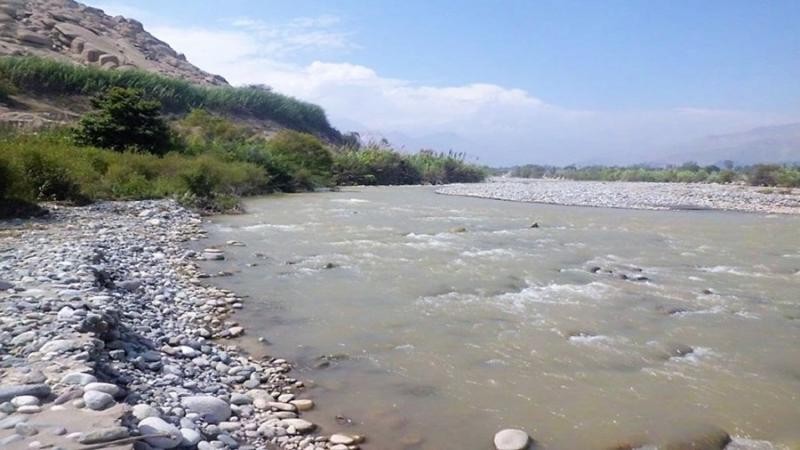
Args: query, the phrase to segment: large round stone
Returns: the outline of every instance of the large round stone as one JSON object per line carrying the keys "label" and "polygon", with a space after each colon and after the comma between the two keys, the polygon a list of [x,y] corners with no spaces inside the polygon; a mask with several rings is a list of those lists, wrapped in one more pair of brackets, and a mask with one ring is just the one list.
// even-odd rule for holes
{"label": "large round stone", "polygon": [[112,396],[104,392],[96,391],[89,391],[84,393],[83,398],[86,405],[89,409],[96,410],[103,410],[113,405],[115,402]]}
{"label": "large round stone", "polygon": [[188,411],[197,413],[207,422],[214,424],[227,420],[231,415],[231,410],[229,404],[218,398],[211,396],[191,396],[183,398],[181,403]]}
{"label": "large round stone", "polygon": [[140,433],[144,436],[158,434],[163,434],[163,436],[153,437],[146,437],[145,441],[153,447],[168,449],[176,447],[180,444],[183,438],[179,429],[175,426],[158,417],[148,417],[140,421],[138,428]]}
{"label": "large round stone", "polygon": [[494,445],[497,450],[522,450],[527,449],[530,443],[530,438],[526,432],[518,429],[504,429],[497,433],[494,438]]}

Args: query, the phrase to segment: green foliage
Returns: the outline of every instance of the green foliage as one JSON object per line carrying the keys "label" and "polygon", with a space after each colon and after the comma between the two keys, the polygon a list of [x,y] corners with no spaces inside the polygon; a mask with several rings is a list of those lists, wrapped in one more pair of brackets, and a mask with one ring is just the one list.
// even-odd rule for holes
{"label": "green foliage", "polygon": [[476,182],[485,179],[485,173],[482,169],[464,162],[464,155],[455,153],[436,153],[429,151],[422,151],[416,154],[402,154],[385,147],[373,145],[363,149],[346,148],[335,153],[333,171],[336,184],[347,185],[376,185],[431,184],[462,182]]}
{"label": "green foliage", "polygon": [[408,157],[410,162],[420,173],[422,182],[428,184],[442,184],[460,182],[465,182],[465,183],[482,181],[486,175],[485,171],[478,167],[465,162],[466,154],[454,152],[443,153],[436,153],[430,150],[423,150]]}
{"label": "green foliage", "polygon": [[22,158],[22,177],[30,187],[36,200],[67,201],[78,204],[85,203],[86,199],[82,194],[78,184],[69,170],[68,166],[52,156],[38,150],[33,150],[24,154]]}
{"label": "green foliage", "polygon": [[331,173],[333,165],[333,158],[331,153],[315,136],[290,130],[281,130],[266,142],[268,151],[276,165],[288,168],[294,179],[295,189],[312,189],[316,187],[327,186],[331,184]]}
{"label": "green foliage", "polygon": [[319,106],[301,101],[281,94],[255,87],[234,88],[195,85],[185,81],[139,70],[106,70],[95,67],[85,67],[48,59],[29,57],[0,57],[0,79],[7,79],[22,91],[52,95],[97,95],[113,87],[141,89],[148,98],[160,101],[166,112],[185,113],[194,108],[204,108],[221,113],[242,114],[265,120],[270,120],[287,127],[319,134],[337,141],[341,136],[328,122],[325,112]]}
{"label": "green foliage", "polygon": [[76,145],[62,132],[50,132],[38,135],[13,134],[0,137],[4,160],[8,162],[2,165],[13,175],[3,180],[11,180],[5,191],[7,196],[23,200],[60,200],[80,203],[89,200],[119,199],[123,200],[173,197],[195,206],[216,211],[233,204],[238,196],[267,192],[268,179],[262,168],[250,163],[235,161],[225,161],[213,155],[189,156],[171,153],[162,157],[145,153],[113,151]]}
{"label": "green foliage", "polygon": [[172,146],[169,128],[160,115],[161,106],[159,101],[145,99],[141,89],[113,87],[92,99],[92,105],[96,110],[83,116],[75,132],[76,143],[121,151],[126,149],[147,151],[156,154],[165,154]]}
{"label": "green foliage", "polygon": [[1,74],[0,75],[0,103],[6,103],[10,100],[10,96],[17,93],[16,85],[15,87],[11,80]]}
{"label": "green foliage", "polygon": [[316,151],[323,147],[320,141],[312,136],[301,133],[279,133],[275,136],[279,138],[275,143],[242,126],[238,126],[228,119],[213,115],[202,109],[195,109],[184,118],[175,123],[175,127],[183,146],[183,153],[198,155],[211,154],[229,161],[243,161],[262,167],[268,178],[268,190],[273,191],[289,191],[304,190],[323,185],[327,182],[329,170],[320,177],[314,177],[314,172],[309,170],[305,165],[295,160],[304,158],[305,145]]}
{"label": "green foliage", "polygon": [[781,167],[777,165],[755,165],[752,169],[749,175],[749,181],[751,185],[758,186],[775,186],[778,182],[778,175],[781,170]]}
{"label": "green foliage", "polygon": [[352,148],[344,149],[335,153],[334,159],[333,174],[335,183],[339,185],[392,185],[419,184],[422,180],[421,174],[410,162],[408,157],[388,149],[376,147],[369,147],[361,150]]}

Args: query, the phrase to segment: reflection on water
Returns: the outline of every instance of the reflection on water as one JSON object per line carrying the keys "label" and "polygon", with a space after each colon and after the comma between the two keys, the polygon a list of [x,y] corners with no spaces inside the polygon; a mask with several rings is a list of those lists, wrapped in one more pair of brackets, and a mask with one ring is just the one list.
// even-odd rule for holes
{"label": "reflection on water", "polygon": [[628,442],[660,442],[678,438],[704,424],[719,426],[735,435],[784,442],[800,441],[800,231],[799,218],[716,212],[657,212],[547,206],[435,195],[429,187],[347,189],[343,192],[279,196],[250,201],[247,215],[215,218],[209,234],[213,244],[236,239],[247,247],[226,247],[227,261],[207,264],[209,271],[238,269],[237,275],[218,282],[251,297],[239,319],[253,336],[263,336],[270,344],[266,351],[298,361],[298,377],[316,382],[309,392],[321,406],[308,415],[328,432],[366,433],[373,449],[490,449],[492,434],[503,426],[522,427],[548,449],[600,449]]}

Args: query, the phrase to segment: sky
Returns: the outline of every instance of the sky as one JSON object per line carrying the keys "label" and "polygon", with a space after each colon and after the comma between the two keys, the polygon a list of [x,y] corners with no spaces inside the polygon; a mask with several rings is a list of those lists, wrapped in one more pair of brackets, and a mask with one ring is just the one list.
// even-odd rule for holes
{"label": "sky", "polygon": [[494,165],[530,163],[568,164],[649,162],[671,153],[682,153],[696,138],[800,121],[800,1],[702,0],[538,0],[506,1],[446,0],[362,1],[303,0],[285,1],[261,0],[88,0],[89,5],[139,20],[150,31],[204,70],[224,76],[233,85],[264,83],[277,91],[324,106],[333,125],[342,131],[358,131],[364,136],[384,137],[410,151],[423,147],[467,152],[473,160]]}

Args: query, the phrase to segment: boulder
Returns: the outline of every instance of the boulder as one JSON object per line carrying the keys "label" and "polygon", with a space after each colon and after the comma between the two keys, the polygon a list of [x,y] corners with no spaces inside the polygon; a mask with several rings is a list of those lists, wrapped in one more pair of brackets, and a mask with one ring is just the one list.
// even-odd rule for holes
{"label": "boulder", "polygon": [[231,415],[231,410],[229,404],[218,398],[211,396],[190,396],[182,399],[181,403],[184,408],[191,412],[197,413],[207,422],[214,424],[227,420]]}
{"label": "boulder", "polygon": [[494,439],[494,445],[497,450],[523,450],[528,448],[531,440],[528,434],[524,431],[517,429],[504,429],[495,434]]}
{"label": "boulder", "polygon": [[133,416],[140,420],[145,419],[149,417],[160,417],[161,413],[158,409],[147,404],[137,404],[132,408],[132,412]]}
{"label": "boulder", "polygon": [[17,39],[22,42],[38,46],[51,46],[51,40],[46,37],[32,32],[26,31],[19,31],[17,34]]}
{"label": "boulder", "polygon": [[104,392],[96,391],[89,391],[85,392],[82,398],[88,408],[94,410],[102,410],[106,409],[114,404],[115,402],[113,398],[110,394]]}
{"label": "boulder", "polygon": [[145,441],[153,447],[167,449],[176,447],[182,442],[182,435],[179,429],[175,426],[158,417],[148,417],[140,421],[138,428],[139,432],[144,436],[152,434],[163,434],[164,436],[145,438]]}

